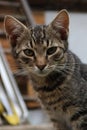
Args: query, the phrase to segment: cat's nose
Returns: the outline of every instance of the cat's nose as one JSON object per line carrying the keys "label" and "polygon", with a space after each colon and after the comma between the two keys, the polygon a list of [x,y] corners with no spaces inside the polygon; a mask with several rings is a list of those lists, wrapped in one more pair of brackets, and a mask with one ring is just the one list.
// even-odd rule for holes
{"label": "cat's nose", "polygon": [[37,65],[38,68],[42,71],[45,67],[47,65],[43,64],[45,65]]}

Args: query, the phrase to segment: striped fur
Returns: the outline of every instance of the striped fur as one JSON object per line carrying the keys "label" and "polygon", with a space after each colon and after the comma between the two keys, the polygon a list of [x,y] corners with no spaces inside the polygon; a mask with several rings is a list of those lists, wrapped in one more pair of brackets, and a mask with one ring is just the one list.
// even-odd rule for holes
{"label": "striped fur", "polygon": [[66,10],[62,10],[52,22],[48,25],[37,25],[33,27],[31,26],[28,28],[23,25],[18,21],[14,18],[8,15],[5,19],[5,28],[7,33],[9,37],[10,43],[12,47],[12,51],[14,56],[28,72],[34,88],[41,103],[42,104],[49,115],[52,122],[53,122],[55,130],[87,130],[87,65],[83,64],[76,55],[71,52],[68,48],[68,44],[69,22],[69,18],[68,14]]}

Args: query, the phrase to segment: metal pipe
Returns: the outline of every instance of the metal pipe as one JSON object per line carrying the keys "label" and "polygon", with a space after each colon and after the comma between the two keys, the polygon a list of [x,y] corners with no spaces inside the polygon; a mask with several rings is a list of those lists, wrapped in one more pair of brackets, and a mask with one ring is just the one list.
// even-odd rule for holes
{"label": "metal pipe", "polygon": [[20,0],[21,3],[27,18],[29,26],[32,26],[30,25],[34,26],[35,25],[34,18],[33,18],[31,10],[27,1],[28,0]]}
{"label": "metal pipe", "polygon": [[28,111],[22,97],[22,95],[21,95],[16,83],[15,79],[14,79],[11,71],[4,55],[4,52],[2,47],[1,46],[0,44],[0,74],[4,85],[6,90],[6,92],[10,99],[14,104],[15,107],[18,113],[21,120],[21,122],[28,121]]}

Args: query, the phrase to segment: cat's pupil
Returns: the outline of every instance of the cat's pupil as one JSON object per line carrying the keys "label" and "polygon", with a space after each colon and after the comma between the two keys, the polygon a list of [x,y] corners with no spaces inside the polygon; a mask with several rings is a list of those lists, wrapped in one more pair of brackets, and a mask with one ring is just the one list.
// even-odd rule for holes
{"label": "cat's pupil", "polygon": [[47,55],[51,55],[56,52],[57,48],[58,47],[50,47],[47,51]]}
{"label": "cat's pupil", "polygon": [[33,50],[29,49],[25,49],[24,51],[25,55],[30,56],[34,56],[34,54]]}

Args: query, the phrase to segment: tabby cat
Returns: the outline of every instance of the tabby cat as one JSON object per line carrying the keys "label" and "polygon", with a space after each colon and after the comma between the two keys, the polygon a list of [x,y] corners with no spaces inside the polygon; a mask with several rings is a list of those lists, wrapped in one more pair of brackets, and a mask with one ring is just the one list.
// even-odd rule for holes
{"label": "tabby cat", "polygon": [[12,50],[13,55],[21,64],[28,72],[34,88],[41,103],[44,107],[49,115],[52,122],[53,122],[55,130],[87,130],[87,65],[83,64],[78,57],[69,50],[68,45],[69,23],[69,16],[67,11],[65,10],[61,10],[52,22],[48,25],[38,25],[32,26],[31,24],[28,28],[16,19],[11,16],[7,15],[4,22],[5,26],[6,34],[8,35],[10,42]]}

